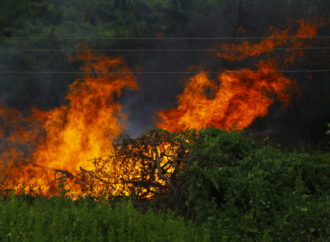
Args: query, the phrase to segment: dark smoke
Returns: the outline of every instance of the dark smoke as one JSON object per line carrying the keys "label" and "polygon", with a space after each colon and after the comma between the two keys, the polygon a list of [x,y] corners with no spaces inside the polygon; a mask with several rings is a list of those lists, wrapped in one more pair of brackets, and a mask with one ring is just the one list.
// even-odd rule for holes
{"label": "dark smoke", "polygon": [[[251,127],[251,133],[261,139],[268,138],[281,144],[291,144],[298,145],[301,140],[309,138],[314,143],[325,139],[326,123],[330,121],[329,94],[330,83],[325,80],[329,78],[329,72],[323,73],[312,73],[313,81],[309,82],[309,73],[304,72],[285,75],[295,80],[301,85],[300,91],[292,96],[292,100],[285,110],[281,102],[275,101],[269,108],[269,113],[264,117],[259,117]],[[155,126],[152,118],[158,110],[176,106],[176,96],[182,93],[182,87],[179,82],[185,75],[168,74],[164,75],[160,74],[156,75],[145,74],[140,79],[141,91],[136,93],[128,93],[123,97],[122,102],[125,106],[125,111],[130,115],[127,131],[133,138]],[[179,54],[170,52],[151,52],[143,55],[138,63],[145,71],[185,71],[192,65],[202,66],[205,71],[215,71],[221,68],[219,61],[206,59],[203,52],[183,52]],[[167,37],[206,37],[233,36],[233,27],[229,19],[234,20],[238,17],[238,12],[232,12],[227,15],[221,10],[217,16],[188,19],[187,24],[183,29],[179,27],[165,33]],[[278,14],[266,11],[257,16],[247,16],[250,26],[257,26],[251,29],[243,20],[239,23],[249,29],[249,36],[266,36],[271,25],[283,30],[285,23],[285,16],[281,19]],[[155,48],[174,49],[184,48],[189,49],[198,49],[209,48],[216,41],[204,40],[174,40],[170,41],[159,41]],[[310,65],[303,62],[292,67],[297,70],[312,69],[325,69],[322,65]],[[312,10],[307,13],[299,9],[289,17],[297,19],[306,18],[313,15]],[[236,64],[238,68],[248,67],[253,68],[255,62],[251,59]]]}
{"label": "dark smoke", "polygon": [[[286,142],[297,144],[300,140],[309,136],[312,141],[316,142],[325,137],[326,123],[330,122],[329,73],[318,73],[312,74],[313,79],[312,86],[308,84],[308,73],[296,73],[289,76],[301,83],[302,88],[293,98],[287,109],[283,110],[282,103],[276,101],[270,106],[268,115],[257,119],[251,128],[254,135],[273,140],[280,139]],[[202,37],[208,38],[225,36],[227,37],[266,36],[271,25],[283,30],[286,23],[286,18],[281,11],[275,12],[272,1],[261,1],[253,4],[248,1],[235,1],[226,8],[219,9],[217,13],[209,16],[207,12],[201,13],[197,16],[187,13],[177,15],[179,25],[163,32],[165,37],[189,37],[193,38]],[[120,101],[124,106],[124,110],[129,116],[127,123],[127,133],[134,138],[154,127],[157,111],[176,106],[176,97],[184,91],[180,81],[186,75],[174,74],[140,74],[138,80],[141,90],[136,92],[124,91]],[[21,81],[19,75],[1,75],[0,94],[7,106],[16,108],[28,116],[31,107],[47,110],[67,104],[65,97],[69,86],[77,77],[69,75],[33,75]],[[206,59],[205,52],[170,52],[160,51],[158,52],[146,52],[136,58],[126,59],[132,68],[140,67],[146,72],[177,72],[185,71],[193,65],[200,66],[206,71],[220,71],[222,63],[218,60]],[[218,42],[214,40],[156,40],[158,41],[143,44],[146,49],[206,49]],[[299,19],[319,15],[325,15],[325,1],[306,7],[309,1],[301,1],[300,5],[292,1],[291,13],[290,18]],[[67,55],[53,57],[58,60],[53,66],[46,64],[40,69],[33,71],[73,71],[79,63],[67,63]],[[7,69],[20,71],[19,63],[25,59],[21,56],[17,56],[8,62]],[[254,60],[250,59],[242,62],[233,63],[233,69],[239,69],[243,67],[255,68]],[[155,13],[144,4],[140,11],[145,15],[146,21],[154,21]],[[301,65],[297,64],[294,69],[324,69],[329,67],[322,64],[312,66],[302,63]],[[244,34],[237,31],[237,26],[243,27],[249,31]],[[90,33],[80,26],[81,37]],[[92,19],[96,22],[99,16],[95,13]],[[69,20],[79,18],[76,16],[66,16]],[[186,4],[181,4],[181,11],[185,11]],[[50,57],[45,53],[45,63]],[[54,34],[58,31],[55,27]],[[123,49],[126,44],[122,44]]]}

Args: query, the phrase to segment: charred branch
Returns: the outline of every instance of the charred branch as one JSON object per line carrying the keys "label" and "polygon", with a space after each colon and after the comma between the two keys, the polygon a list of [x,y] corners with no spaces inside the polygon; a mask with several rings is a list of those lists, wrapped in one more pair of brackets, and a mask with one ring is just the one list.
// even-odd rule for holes
{"label": "charred branch", "polygon": [[135,206],[148,209],[147,203],[151,203],[154,210],[166,212],[168,208],[183,207],[188,196],[188,184],[186,179],[180,175],[179,171],[184,169],[189,158],[192,154],[190,147],[185,143],[178,140],[165,133],[157,131],[152,131],[137,139],[123,138],[121,142],[114,145],[114,154],[106,158],[100,158],[91,160],[94,166],[94,170],[87,170],[81,167],[80,168],[81,173],[75,176],[68,171],[56,170],[54,180],[49,185],[53,186],[60,178],[56,178],[56,173],[61,173],[81,186],[83,191],[92,194],[106,188],[106,193],[108,201],[113,201],[123,197],[127,192],[133,196]]}

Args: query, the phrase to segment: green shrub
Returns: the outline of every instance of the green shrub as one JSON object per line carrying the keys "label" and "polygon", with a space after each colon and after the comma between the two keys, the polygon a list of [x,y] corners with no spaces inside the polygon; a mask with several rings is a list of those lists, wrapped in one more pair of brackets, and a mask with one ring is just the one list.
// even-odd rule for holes
{"label": "green shrub", "polygon": [[240,136],[238,132],[227,132],[213,128],[201,129],[199,141],[194,144],[194,153],[188,163],[187,169],[181,173],[190,179],[189,194],[189,200],[187,204],[196,210],[196,222],[201,224],[206,221],[213,221],[214,236],[223,237],[230,231],[229,241],[267,241],[272,238],[276,241],[295,241],[299,239],[305,239],[300,241],[309,241],[313,238],[330,238],[330,232],[329,189],[330,185],[329,174],[330,168],[330,154],[316,154],[312,155],[291,153],[292,154],[282,153],[278,150],[269,146],[258,148],[252,141]]}
{"label": "green shrub", "polygon": [[282,152],[268,145],[257,144],[237,131],[228,132],[214,128],[206,128],[199,131],[193,130],[182,131],[180,135],[169,133],[172,138],[183,143],[192,151],[184,170],[180,170],[180,174],[188,181],[188,197],[184,214],[193,215],[191,221],[177,216],[178,212],[159,213],[155,215],[150,208],[144,216],[141,210],[135,209],[130,201],[122,200],[120,205],[116,203],[104,202],[104,198],[87,197],[73,202],[65,196],[69,191],[64,189],[65,179],[61,180],[59,191],[61,195],[48,200],[36,199],[26,195],[17,198],[12,191],[12,196],[0,202],[0,237],[5,241],[198,241],[325,241],[330,238],[330,194],[329,167],[330,153],[315,153],[311,154]]}
{"label": "green shrub", "polygon": [[[15,241],[23,242],[24,241],[133,241],[206,241],[210,241],[210,234],[209,223],[197,228],[191,223],[184,223],[183,218],[174,218],[170,213],[156,215],[150,209],[146,215],[142,215],[141,211],[134,209],[130,200],[120,205],[117,204],[114,208],[103,203],[100,203],[93,208],[88,205],[86,200],[79,203],[75,203],[70,200],[59,197],[57,201],[52,204],[37,199],[33,206],[29,206],[27,202],[12,195],[6,204],[0,199],[0,237],[4,242]],[[62,199],[62,203],[58,202]]]}

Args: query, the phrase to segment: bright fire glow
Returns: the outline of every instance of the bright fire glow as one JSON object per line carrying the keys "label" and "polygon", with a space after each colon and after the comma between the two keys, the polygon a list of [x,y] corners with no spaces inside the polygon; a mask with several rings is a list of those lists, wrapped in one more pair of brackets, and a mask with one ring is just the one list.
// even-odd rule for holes
{"label": "bright fire glow", "polygon": [[[70,87],[70,91],[66,97],[69,104],[47,111],[33,110],[31,115],[25,117],[16,110],[0,104],[0,152],[0,180],[7,184],[0,184],[0,189],[5,189],[8,185],[17,189],[24,182],[31,185],[38,185],[42,194],[52,196],[58,194],[56,185],[53,181],[57,179],[55,171],[60,170],[66,172],[71,193],[76,196],[80,195],[84,196],[91,191],[94,195],[98,195],[102,189],[108,188],[113,196],[118,195],[122,191],[128,195],[132,188],[125,190],[119,179],[126,176],[131,179],[139,177],[141,166],[140,161],[129,161],[129,174],[125,174],[112,156],[114,149],[111,142],[124,131],[126,115],[122,113],[122,107],[116,100],[115,96],[120,96],[123,88],[138,90],[136,78],[122,60],[93,54],[89,51],[77,54],[76,59],[86,62],[82,70],[86,73],[82,79],[77,79]],[[157,122],[156,126],[172,132],[179,130],[183,127],[199,129],[203,127],[214,127],[228,130],[234,122],[237,129],[247,128],[257,117],[267,115],[269,105],[275,100],[269,95],[274,94],[286,105],[290,102],[291,92],[294,87],[298,87],[296,82],[286,77],[280,72],[262,72],[248,73],[244,71],[255,71],[249,68],[245,68],[237,71],[225,70],[225,73],[218,75],[218,80],[214,81],[210,80],[208,73],[202,71],[189,79],[185,84],[183,93],[178,96],[178,107],[158,112],[162,122]],[[322,19],[318,22],[312,19],[298,21],[300,27],[295,35],[290,34],[290,26],[282,31],[270,28],[271,34],[268,39],[263,40],[256,44],[251,44],[245,41],[237,45],[218,44],[215,48],[231,49],[236,47],[237,51],[215,52],[212,53],[227,60],[242,60],[248,57],[254,57],[266,53],[274,53],[274,48],[288,44],[287,54],[291,54],[283,64],[293,63],[299,58],[303,56],[303,50],[289,50],[293,47],[313,47],[312,41],[301,39],[270,39],[274,37],[285,37],[289,36],[304,37],[312,37],[317,35],[317,29],[325,25],[330,19]],[[97,165],[103,164],[103,175],[113,185],[109,188],[100,183],[95,179],[80,179],[81,183],[74,182],[69,176],[79,176],[81,169],[93,169],[98,157],[108,157]],[[281,71],[279,59],[269,58],[258,61],[256,71]],[[93,76],[86,72],[107,72]],[[156,181],[165,185],[165,181],[160,181],[156,173]],[[164,143],[162,147],[158,147],[159,152],[167,147]],[[86,191],[82,187],[87,184],[90,189]],[[211,90],[211,98],[204,92]],[[245,50],[267,48],[269,50]],[[122,74],[115,74],[110,72],[125,72]],[[151,150],[149,155],[154,156]],[[22,151],[22,145],[26,151]]]}
{"label": "bright fire glow", "polygon": [[[244,68],[237,71],[226,70],[222,73],[218,75],[218,80],[214,81],[210,80],[208,73],[202,72],[190,78],[184,83],[184,93],[178,96],[178,107],[167,110],[163,110],[157,113],[161,117],[161,121],[156,123],[156,127],[165,129],[172,132],[180,130],[185,127],[199,129],[212,126],[229,131],[234,123],[237,129],[243,129],[249,126],[256,118],[267,114],[269,105],[273,103],[274,99],[269,94],[276,94],[286,107],[290,101],[291,92],[294,87],[299,88],[298,83],[286,77],[280,72],[281,68],[279,66],[281,62],[276,58],[268,57],[266,61],[265,59],[259,61],[257,70],[252,70],[249,68]],[[226,49],[225,53],[216,51],[212,53],[218,57],[228,60],[242,60],[250,57],[254,57],[266,53],[270,53],[274,54],[274,48],[288,44],[287,53],[291,54],[284,62],[284,67],[289,61],[292,65],[299,56],[303,56],[304,50],[294,50],[289,48],[303,48],[312,47],[313,40],[307,39],[288,39],[287,36],[296,37],[311,37],[316,36],[318,28],[327,24],[330,19],[322,19],[317,19],[298,20],[300,27],[295,35],[289,34],[293,21],[289,27],[283,31],[279,31],[272,27],[270,29],[271,35],[266,39],[260,41],[260,43],[252,44],[246,41],[242,40],[241,44],[231,45],[222,43],[215,46],[216,49]],[[209,98],[205,92],[211,90],[213,98]],[[284,37],[277,39],[271,39],[274,37]],[[236,49],[235,51],[228,49]]]}

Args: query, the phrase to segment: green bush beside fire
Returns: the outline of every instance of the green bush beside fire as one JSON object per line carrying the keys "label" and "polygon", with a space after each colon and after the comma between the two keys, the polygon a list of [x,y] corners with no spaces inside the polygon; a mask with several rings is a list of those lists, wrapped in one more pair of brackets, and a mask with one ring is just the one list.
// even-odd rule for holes
{"label": "green bush beside fire", "polygon": [[156,133],[168,136],[181,143],[191,151],[190,156],[186,159],[185,169],[179,169],[179,175],[188,182],[187,190],[188,194],[184,203],[179,209],[168,210],[166,214],[160,212],[156,215],[150,208],[146,213],[131,204],[135,201],[117,203],[105,202],[103,197],[99,198],[97,203],[92,197],[73,201],[65,197],[66,189],[61,191],[62,196],[47,201],[42,199],[29,200],[32,206],[28,205],[26,197],[8,197],[0,203],[0,238],[4,241],[252,241],[327,241],[330,237],[330,171],[330,152],[296,152],[277,149],[267,144],[260,144],[245,136],[239,131],[226,132],[212,127],[199,130],[186,130],[179,133],[172,133],[159,129],[152,130],[148,133]]}

